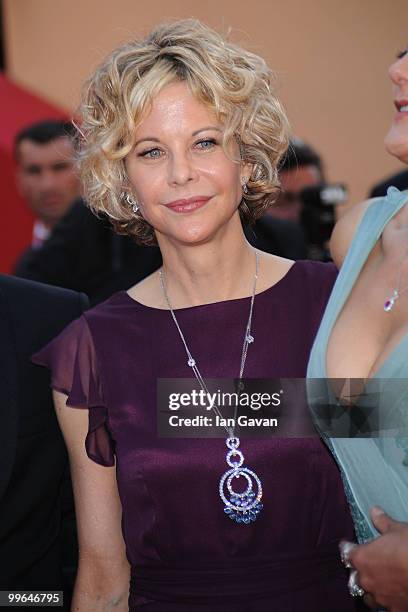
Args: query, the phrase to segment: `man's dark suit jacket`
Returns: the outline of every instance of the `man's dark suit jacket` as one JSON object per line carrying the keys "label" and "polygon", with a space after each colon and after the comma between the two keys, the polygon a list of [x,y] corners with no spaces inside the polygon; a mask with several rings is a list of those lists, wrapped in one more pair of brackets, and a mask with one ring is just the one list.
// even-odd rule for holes
{"label": "man's dark suit jacket", "polygon": [[393,186],[397,187],[401,191],[408,189],[408,170],[404,170],[400,172],[389,177],[380,183],[379,183],[372,188],[369,195],[371,197],[381,197],[385,196],[387,191],[388,187]]}
{"label": "man's dark suit jacket", "polygon": [[54,229],[50,237],[41,248],[27,250],[17,264],[13,273],[20,277],[74,290],[84,292],[90,299],[93,305],[108,298],[116,291],[127,289],[159,268],[162,262],[160,251],[157,247],[138,246],[131,238],[115,234],[109,221],[95,216],[82,201],[78,200]]}
{"label": "man's dark suit jacket", "polygon": [[62,533],[67,520],[72,529],[73,513],[67,454],[52,403],[49,371],[31,364],[30,356],[50,341],[72,320],[78,317],[89,303],[84,295],[28,281],[0,275],[0,375],[1,387],[0,410],[0,590],[63,590],[62,559]]}
{"label": "man's dark suit jacket", "polygon": [[[130,237],[115,235],[108,221],[97,218],[87,207],[82,200],[77,200],[67,214],[54,229],[50,237],[40,249],[28,249],[16,264],[14,272],[17,276],[79,291],[86,293],[94,305],[109,297],[116,291],[127,289],[158,269],[162,263],[160,250],[156,247],[139,246]],[[303,230],[296,224],[265,215],[253,225],[245,227],[244,231],[248,241],[255,247],[264,251],[292,259],[304,259],[308,256]]]}

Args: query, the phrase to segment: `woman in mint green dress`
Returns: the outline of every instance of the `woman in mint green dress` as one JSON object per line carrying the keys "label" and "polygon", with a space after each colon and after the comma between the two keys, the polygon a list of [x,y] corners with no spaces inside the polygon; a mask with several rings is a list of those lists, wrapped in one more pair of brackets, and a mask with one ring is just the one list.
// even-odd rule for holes
{"label": "woman in mint green dress", "polygon": [[[341,269],[330,299],[311,353],[308,369],[309,400],[316,423],[340,467],[355,523],[357,537],[361,544],[348,555],[356,583],[355,594],[369,593],[365,600],[373,607],[381,605],[394,612],[408,611],[408,205],[408,191],[402,192],[391,186],[386,196],[357,205],[337,223],[331,242],[333,259]],[[387,150],[402,161],[408,164],[408,52],[404,51],[390,68],[389,72],[393,85],[393,97],[397,111],[385,141]],[[373,510],[374,505],[381,507],[386,512]]]}

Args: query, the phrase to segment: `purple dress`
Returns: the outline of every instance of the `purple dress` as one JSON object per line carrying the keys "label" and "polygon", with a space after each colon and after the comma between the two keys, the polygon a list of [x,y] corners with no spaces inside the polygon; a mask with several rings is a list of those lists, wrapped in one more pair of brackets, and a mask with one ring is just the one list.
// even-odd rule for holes
{"label": "purple dress", "polygon": [[[125,292],[119,292],[72,323],[32,360],[52,369],[52,387],[69,395],[68,405],[89,409],[89,431],[86,441],[87,456],[104,466],[116,465],[118,487],[123,510],[122,527],[131,569],[129,609],[155,612],[192,611],[212,612],[273,610],[277,612],[346,612],[355,608],[346,586],[347,575],[339,560],[338,543],[341,538],[353,539],[353,529],[337,466],[323,443],[318,438],[290,439],[242,439],[245,462],[262,479],[264,508],[256,521],[248,525],[238,524],[226,517],[218,491],[219,477],[226,471],[224,439],[159,438],[156,433],[156,378],[191,378],[183,345],[169,311],[147,307],[135,301]],[[245,378],[305,378],[309,353],[337,272],[333,265],[299,260],[277,284],[255,296],[252,330],[256,340],[249,350],[245,370]],[[176,310],[179,324],[205,378],[233,378],[238,375],[243,335],[249,311],[250,297]]]}

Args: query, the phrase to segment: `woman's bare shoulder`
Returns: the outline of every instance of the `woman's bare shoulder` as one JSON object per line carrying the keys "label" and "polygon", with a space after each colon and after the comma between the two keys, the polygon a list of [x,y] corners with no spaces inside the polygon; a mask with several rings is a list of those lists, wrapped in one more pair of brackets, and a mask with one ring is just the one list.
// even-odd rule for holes
{"label": "woman's bare shoulder", "polygon": [[330,241],[330,250],[333,260],[338,268],[340,268],[345,258],[356,231],[366,211],[369,207],[377,205],[383,199],[379,198],[373,198],[359,203],[349,208],[340,218],[335,225]]}

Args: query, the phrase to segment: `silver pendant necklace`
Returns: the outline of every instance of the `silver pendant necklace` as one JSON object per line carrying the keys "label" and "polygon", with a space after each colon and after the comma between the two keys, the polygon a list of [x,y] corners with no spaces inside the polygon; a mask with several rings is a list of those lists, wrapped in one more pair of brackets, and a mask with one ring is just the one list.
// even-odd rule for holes
{"label": "silver pendant necklace", "polygon": [[405,256],[400,265],[396,286],[393,291],[392,295],[384,302],[383,308],[385,312],[390,312],[393,308],[398,298],[404,293],[408,290],[408,286],[400,290],[400,286],[402,267],[405,258]]}
{"label": "silver pendant necklace", "polygon": [[[219,494],[224,506],[224,512],[232,520],[238,523],[248,524],[256,520],[263,507],[261,501],[263,493],[261,481],[255,472],[244,466],[244,455],[239,449],[240,439],[234,435],[234,427],[224,427],[227,433],[226,444],[227,448],[226,461],[229,468],[221,477],[219,483]],[[167,304],[184,346],[187,357],[187,364],[193,371],[203,391],[209,396],[209,391],[195,360],[189,349],[170,302],[168,295],[163,271],[159,270],[159,274],[161,287]],[[255,250],[255,272],[249,314],[244,337],[239,377],[239,392],[241,388],[241,380],[243,375],[249,344],[254,343],[254,337],[251,332],[252,317],[259,266],[259,254]],[[246,486],[245,490],[238,492],[233,489],[233,480],[244,479]],[[221,419],[223,418],[218,406],[213,405],[212,409]],[[232,423],[236,423],[238,401]]]}

